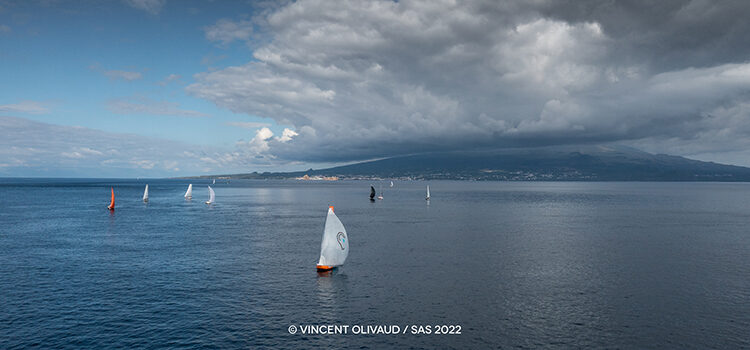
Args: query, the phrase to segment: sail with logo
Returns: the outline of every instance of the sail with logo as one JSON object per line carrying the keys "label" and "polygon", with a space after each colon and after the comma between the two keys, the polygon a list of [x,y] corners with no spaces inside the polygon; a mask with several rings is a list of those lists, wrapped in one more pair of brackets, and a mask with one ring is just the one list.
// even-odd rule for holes
{"label": "sail with logo", "polygon": [[339,266],[343,265],[349,253],[349,241],[348,236],[344,227],[340,220],[335,215],[333,206],[330,206],[328,212],[321,244],[320,258],[317,267],[317,271],[329,271],[334,269]]}

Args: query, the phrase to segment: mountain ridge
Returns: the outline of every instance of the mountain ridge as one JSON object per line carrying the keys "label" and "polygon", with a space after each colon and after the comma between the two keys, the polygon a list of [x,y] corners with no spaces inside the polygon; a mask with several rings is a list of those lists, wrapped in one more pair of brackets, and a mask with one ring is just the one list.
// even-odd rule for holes
{"label": "mountain ridge", "polygon": [[275,172],[196,176],[191,178],[272,179],[295,178],[305,176],[326,176],[344,179],[378,179],[383,178],[425,180],[443,179],[452,180],[539,181],[716,181],[727,182],[750,181],[750,168],[695,160],[683,157],[664,154],[653,154],[625,146],[584,145],[580,146],[568,146],[508,149],[485,151],[462,151],[427,153],[401,156],[363,162],[323,169],[288,172]]}

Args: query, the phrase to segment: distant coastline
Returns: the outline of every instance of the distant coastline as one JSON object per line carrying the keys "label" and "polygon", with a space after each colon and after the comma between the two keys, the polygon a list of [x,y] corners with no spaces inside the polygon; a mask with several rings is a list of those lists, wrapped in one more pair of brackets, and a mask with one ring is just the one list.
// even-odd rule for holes
{"label": "distant coastline", "polygon": [[181,177],[187,179],[283,179],[303,181],[318,180],[334,181],[339,180],[394,180],[398,181],[425,180],[506,181],[647,181],[750,182],[750,168],[695,160],[677,156],[649,153],[627,147],[605,146],[570,146],[527,149],[516,149],[488,152],[455,152],[435,153],[389,158],[324,169],[310,169],[293,172],[259,172]]}

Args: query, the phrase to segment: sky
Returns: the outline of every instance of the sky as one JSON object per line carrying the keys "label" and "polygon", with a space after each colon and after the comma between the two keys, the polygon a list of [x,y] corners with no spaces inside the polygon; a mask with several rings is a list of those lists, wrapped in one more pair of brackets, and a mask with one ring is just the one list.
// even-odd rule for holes
{"label": "sky", "polygon": [[598,143],[618,143],[648,151],[750,167],[750,7],[747,1],[447,1],[193,1],[153,0],[69,1],[43,0],[17,1],[0,0],[0,176],[154,177],[298,170],[422,152]]}

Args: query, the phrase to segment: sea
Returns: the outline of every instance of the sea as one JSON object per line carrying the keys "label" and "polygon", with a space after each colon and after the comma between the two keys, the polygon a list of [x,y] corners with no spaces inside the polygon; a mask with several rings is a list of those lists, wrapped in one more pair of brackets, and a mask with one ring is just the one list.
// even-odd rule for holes
{"label": "sea", "polygon": [[[99,349],[111,348],[268,349],[346,348],[375,349],[614,348],[633,349],[750,348],[750,183],[393,181],[372,181],[216,180],[216,203],[207,206],[209,180],[119,179],[24,179],[0,178],[0,349],[42,348]],[[315,271],[328,206],[332,206],[348,232],[351,248],[346,264],[328,275]],[[370,185],[383,194],[384,200],[369,201]],[[116,193],[116,210],[109,212],[110,188]],[[182,197],[189,183],[193,184],[193,200]],[[146,183],[150,193],[148,204],[141,199]],[[430,185],[431,200],[425,200],[425,186]]]}

